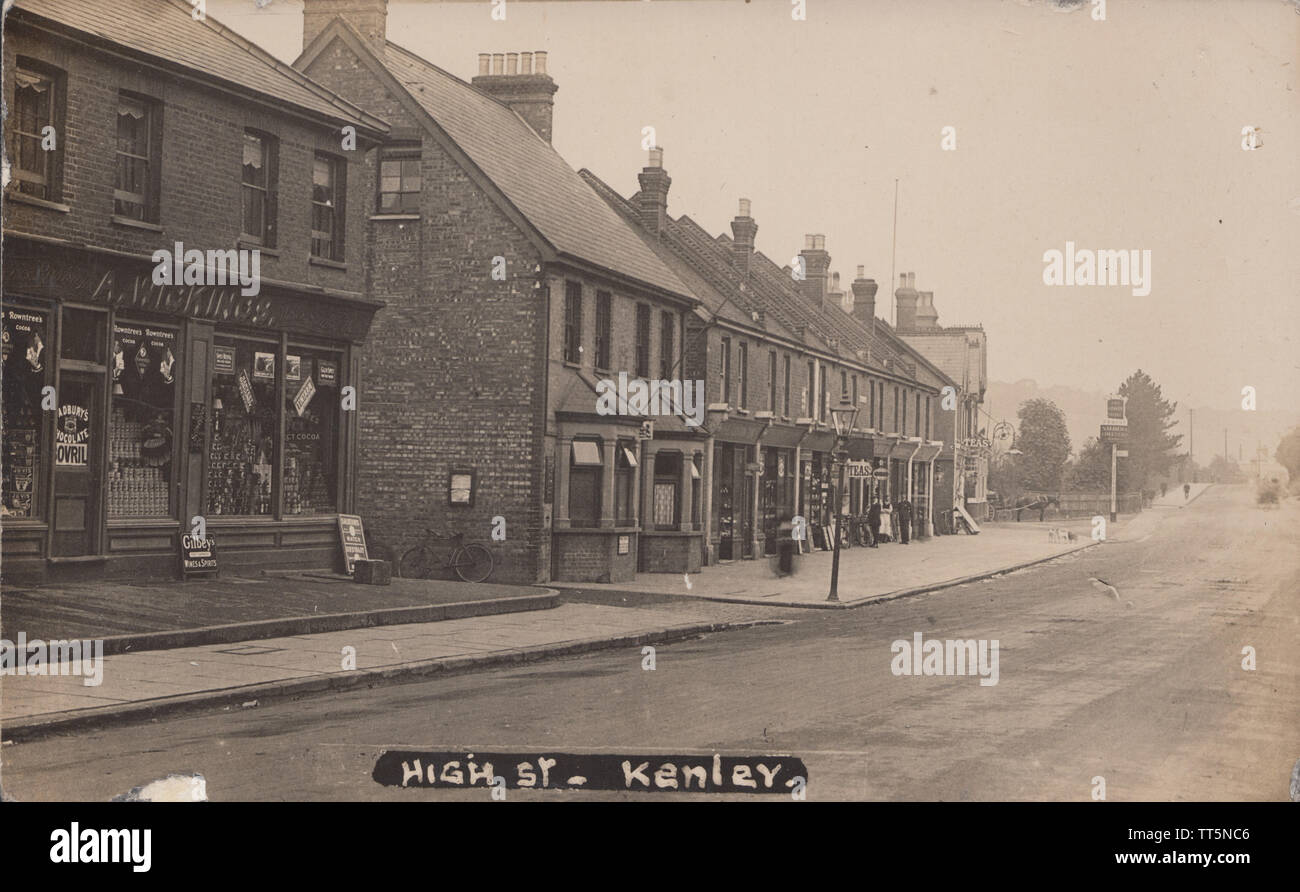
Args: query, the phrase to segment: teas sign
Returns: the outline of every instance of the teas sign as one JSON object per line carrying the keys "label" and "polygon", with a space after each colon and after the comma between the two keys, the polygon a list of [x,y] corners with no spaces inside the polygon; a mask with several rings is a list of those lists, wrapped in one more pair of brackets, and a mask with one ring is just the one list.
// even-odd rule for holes
{"label": "teas sign", "polygon": [[214,538],[200,538],[190,535],[182,535],[180,539],[180,556],[182,573],[186,575],[208,573],[216,573],[218,568]]}
{"label": "teas sign", "polygon": [[68,404],[58,407],[56,422],[56,464],[68,466],[86,466],[88,457],[88,444],[90,433],[90,419],[88,410],[80,406]]}

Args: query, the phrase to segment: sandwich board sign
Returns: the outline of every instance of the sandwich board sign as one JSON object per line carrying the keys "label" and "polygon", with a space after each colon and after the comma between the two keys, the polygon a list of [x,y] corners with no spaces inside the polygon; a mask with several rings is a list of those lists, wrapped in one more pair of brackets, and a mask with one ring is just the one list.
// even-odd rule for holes
{"label": "sandwich board sign", "polygon": [[183,579],[195,576],[218,575],[218,567],[215,542],[211,536],[202,538],[187,534],[179,536],[180,554],[180,567]]}
{"label": "sandwich board sign", "polygon": [[342,549],[346,567],[346,573],[351,576],[354,572],[356,560],[368,560],[368,553],[361,516],[341,514],[337,516]]}

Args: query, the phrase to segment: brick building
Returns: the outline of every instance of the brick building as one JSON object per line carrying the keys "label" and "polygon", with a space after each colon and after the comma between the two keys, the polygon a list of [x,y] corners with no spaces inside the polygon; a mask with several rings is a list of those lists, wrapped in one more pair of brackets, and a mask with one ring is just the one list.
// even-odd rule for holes
{"label": "brick building", "polygon": [[[479,55],[479,75],[469,84],[386,39],[386,0],[305,0],[304,47],[295,67],[391,123],[384,146],[367,161],[367,294],[385,303],[370,332],[361,366],[359,510],[373,541],[397,556],[429,526],[487,542],[497,517],[505,520],[505,540],[490,542],[498,559],[498,581],[628,580],[645,561],[689,570],[698,566],[703,437],[673,413],[655,418],[653,439],[642,439],[642,416],[598,412],[601,379],[651,379],[680,366],[685,321],[698,303],[684,283],[549,145],[555,84],[547,72],[545,52]],[[649,174],[646,195],[669,185]],[[663,211],[648,199],[642,212],[652,218]]]}
{"label": "brick building", "polygon": [[[343,410],[342,390],[356,384],[360,348],[378,304],[364,297],[362,210],[370,191],[360,160],[387,133],[387,123],[318,85],[212,20],[197,21],[185,0],[118,0],[111,4],[61,0],[17,0],[7,17],[3,57],[10,179],[4,191],[3,563],[6,579],[174,574],[178,563],[178,538],[200,516],[219,546],[221,567],[339,566],[337,514],[352,508],[358,492],[355,414]],[[238,257],[248,278],[232,281],[223,264]],[[186,262],[173,279],[172,251]]]}
{"label": "brick building", "polygon": [[[731,236],[712,236],[686,215],[644,217],[647,176],[662,168],[661,150],[641,174],[642,191],[626,200],[588,171],[582,175],[627,220],[640,223],[643,239],[686,282],[701,304],[687,324],[686,377],[708,381],[707,450],[705,501],[706,561],[753,558],[774,552],[780,516],[793,513],[808,518],[812,544],[830,542],[832,461],[835,438],[829,408],[846,401],[859,407],[858,421],[848,443],[851,475],[841,501],[844,512],[863,515],[873,495],[887,502],[906,496],[918,507],[918,530],[930,530],[931,462],[940,450],[935,427],[940,389],[952,383],[874,316],[875,282],[859,274],[849,295],[839,291],[822,235],[809,236],[800,257],[805,275],[799,279],[755,249],[756,225],[749,200],[741,199]],[[653,203],[666,206],[666,194]]]}
{"label": "brick building", "polygon": [[977,521],[991,517],[988,506],[987,483],[991,447],[988,435],[980,420],[987,384],[987,338],[981,325],[939,326],[932,292],[915,290],[915,273],[901,274],[896,296],[897,335],[948,376],[955,384],[954,411],[942,415],[944,448],[939,458],[938,468],[942,476],[937,496],[945,509],[960,506]]}

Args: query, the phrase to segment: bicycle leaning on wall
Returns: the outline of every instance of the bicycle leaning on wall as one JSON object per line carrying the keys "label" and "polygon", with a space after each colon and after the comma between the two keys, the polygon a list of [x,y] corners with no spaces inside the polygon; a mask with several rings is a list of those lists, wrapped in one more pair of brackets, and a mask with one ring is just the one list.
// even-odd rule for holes
{"label": "bicycle leaning on wall", "polygon": [[401,578],[420,579],[428,578],[436,569],[451,569],[463,581],[476,583],[485,581],[491,574],[494,568],[494,560],[490,551],[483,545],[476,543],[464,544],[464,533],[440,534],[426,527],[424,541],[407,550],[402,556],[398,564],[398,574]]}

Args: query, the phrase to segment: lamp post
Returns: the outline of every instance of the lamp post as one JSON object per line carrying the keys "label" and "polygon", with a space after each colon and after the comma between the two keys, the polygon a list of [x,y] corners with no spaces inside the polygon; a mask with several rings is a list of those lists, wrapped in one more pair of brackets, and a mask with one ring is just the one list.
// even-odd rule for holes
{"label": "lamp post", "polygon": [[840,404],[830,410],[836,434],[836,442],[833,458],[838,469],[834,472],[837,488],[832,488],[832,505],[835,521],[832,572],[828,601],[837,602],[839,598],[837,593],[842,521],[840,500],[843,489],[842,475],[847,454],[845,450],[848,437],[855,425],[858,409],[856,405],[843,399]]}

